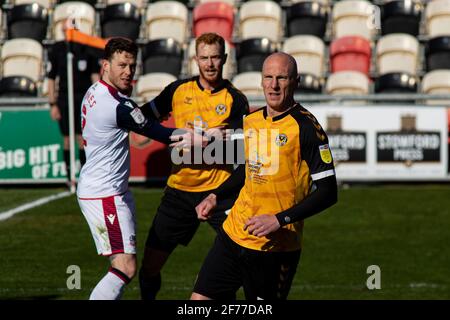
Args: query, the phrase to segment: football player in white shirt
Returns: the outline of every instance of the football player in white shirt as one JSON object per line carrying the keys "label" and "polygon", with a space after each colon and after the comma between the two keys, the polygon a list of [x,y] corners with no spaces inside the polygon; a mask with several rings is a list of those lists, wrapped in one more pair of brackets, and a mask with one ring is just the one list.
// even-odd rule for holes
{"label": "football player in white shirt", "polygon": [[139,107],[128,97],[132,90],[132,82],[136,67],[137,46],[134,42],[123,38],[113,38],[106,44],[102,68],[104,72],[101,79],[89,88],[83,99],[82,106],[82,134],[87,160],[81,171],[77,191],[78,202],[91,230],[99,255],[108,256],[112,265],[107,273],[96,286],[89,297],[93,300],[101,299],[105,300],[120,299],[125,285],[129,283],[136,273],[136,236],[135,205],[128,187],[128,181],[130,170],[129,131],[133,131],[159,141],[169,144],[174,141],[170,146],[181,147],[206,144],[205,139],[188,130],[181,131],[161,126],[157,121],[149,118],[151,111]]}

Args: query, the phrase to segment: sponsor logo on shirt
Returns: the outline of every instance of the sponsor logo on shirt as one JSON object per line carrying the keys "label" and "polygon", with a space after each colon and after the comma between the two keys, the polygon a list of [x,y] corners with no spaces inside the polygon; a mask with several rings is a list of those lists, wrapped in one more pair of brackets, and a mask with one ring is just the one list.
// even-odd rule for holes
{"label": "sponsor logo on shirt", "polygon": [[320,156],[323,162],[327,164],[329,164],[332,162],[332,158],[329,146],[328,144],[324,144],[326,145],[321,145],[319,146]]}
{"label": "sponsor logo on shirt", "polygon": [[130,113],[131,116],[137,124],[142,125],[140,124],[144,124],[146,119],[142,112],[139,108],[134,108]]}

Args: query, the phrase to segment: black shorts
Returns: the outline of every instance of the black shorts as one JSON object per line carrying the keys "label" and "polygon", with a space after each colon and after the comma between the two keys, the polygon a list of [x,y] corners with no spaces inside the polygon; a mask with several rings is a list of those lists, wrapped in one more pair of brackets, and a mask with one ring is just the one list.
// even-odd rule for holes
{"label": "black shorts", "polygon": [[[58,102],[57,100],[59,110],[61,115],[61,119],[59,121],[59,125],[60,131],[63,136],[69,136],[69,119],[68,104],[67,97],[58,97]],[[74,114],[75,134],[81,134],[81,105],[83,96],[76,95],[74,99]]]}
{"label": "black shorts", "polygon": [[279,252],[272,252],[252,250],[243,247],[234,242],[223,230],[219,231],[213,246],[206,257],[197,278],[194,288],[194,292],[198,293],[210,298],[220,300],[226,300],[235,299],[236,293],[241,286],[243,286],[245,297],[249,300],[255,300],[260,299],[269,300],[286,299],[288,295],[299,262],[301,251]]}
{"label": "black shorts", "polygon": [[[170,252],[179,244],[187,246],[193,237],[200,223],[195,208],[203,199],[211,193],[211,191],[201,192],[187,192],[172,188],[167,186],[165,190],[156,214],[153,220],[146,242],[146,247],[160,250]],[[227,216],[225,212],[234,204],[235,198],[222,201],[218,203],[216,208],[207,222],[217,231],[222,225]]]}

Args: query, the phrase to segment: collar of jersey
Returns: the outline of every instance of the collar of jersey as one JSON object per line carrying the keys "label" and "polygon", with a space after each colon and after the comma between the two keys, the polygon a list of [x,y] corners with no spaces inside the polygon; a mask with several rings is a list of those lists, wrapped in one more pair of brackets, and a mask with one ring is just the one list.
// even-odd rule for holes
{"label": "collar of jersey", "polygon": [[101,79],[99,81],[102,85],[106,86],[111,95],[118,100],[122,98],[129,98],[127,95],[123,94],[116,89],[117,88],[112,87],[112,86]]}
{"label": "collar of jersey", "polygon": [[[213,94],[216,93],[220,91],[228,86],[228,80],[224,79],[223,80],[220,85],[216,88],[210,91],[212,95]],[[201,84],[199,80],[199,76],[195,76],[193,79],[196,81],[197,85],[198,86],[200,90],[204,91],[208,91],[210,90],[206,90]]]}
{"label": "collar of jersey", "polygon": [[[298,110],[301,105],[300,104],[296,102],[292,108],[291,108],[287,111],[279,115],[272,118],[272,121],[277,121],[282,119],[291,114],[297,110]],[[263,110],[263,115],[264,119],[267,119],[267,105]]]}

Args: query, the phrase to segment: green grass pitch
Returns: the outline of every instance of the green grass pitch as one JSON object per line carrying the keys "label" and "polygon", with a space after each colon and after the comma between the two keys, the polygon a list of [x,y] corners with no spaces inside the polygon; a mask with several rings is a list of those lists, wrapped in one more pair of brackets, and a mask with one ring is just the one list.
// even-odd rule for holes
{"label": "green grass pitch", "polygon": [[[398,186],[369,187],[357,186],[339,190],[339,203],[324,212],[305,221],[304,249],[289,299],[450,299],[450,185]],[[75,195],[21,213],[5,221],[0,221],[0,299],[87,299],[92,289],[109,267],[107,259],[97,255],[88,227],[78,207]],[[196,275],[214,237],[214,231],[206,224],[202,224],[190,245],[186,247],[178,247],[163,270],[163,284],[158,299],[187,299],[190,295]],[[141,257],[146,235],[162,194],[161,189],[136,188],[132,189],[137,206],[139,262]],[[2,189],[0,191],[0,212],[40,197],[62,191],[54,189]],[[69,290],[65,284],[69,276],[66,272],[69,265],[78,265],[81,270],[81,289]],[[365,286],[369,275],[366,268],[371,265],[378,265],[381,271],[381,289],[370,290]],[[139,299],[138,283],[135,278],[126,289],[123,299]],[[238,298],[244,298],[241,291]]]}

